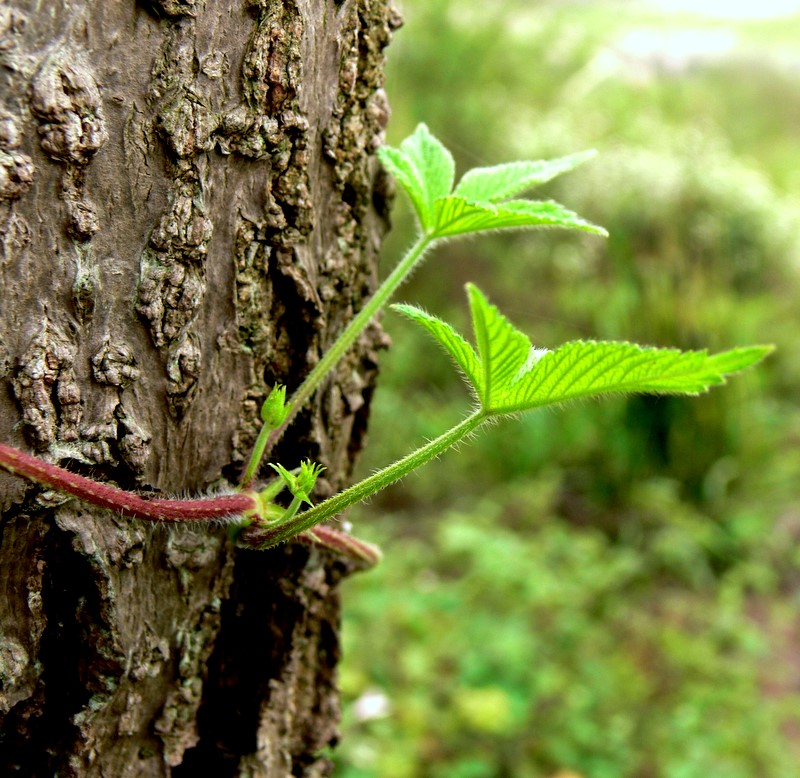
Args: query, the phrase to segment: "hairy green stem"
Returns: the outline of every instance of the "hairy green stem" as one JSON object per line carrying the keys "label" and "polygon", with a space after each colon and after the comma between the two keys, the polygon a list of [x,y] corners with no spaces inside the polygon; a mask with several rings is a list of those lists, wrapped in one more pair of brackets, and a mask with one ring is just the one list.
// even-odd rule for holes
{"label": "hairy green stem", "polygon": [[242,539],[249,545],[266,548],[288,540],[299,533],[341,513],[351,506],[366,499],[415,470],[462,440],[487,420],[491,415],[479,409],[454,427],[403,458],[314,507],[295,516],[289,521],[266,527],[254,525],[244,529]]}
{"label": "hairy green stem", "polygon": [[351,321],[335,342],[311,371],[287,403],[288,412],[282,424],[274,429],[262,426],[248,464],[241,479],[242,488],[247,488],[251,484],[264,457],[270,453],[298,412],[345,354],[378,311],[383,307],[432,245],[434,241],[430,235],[422,234],[361,310]]}

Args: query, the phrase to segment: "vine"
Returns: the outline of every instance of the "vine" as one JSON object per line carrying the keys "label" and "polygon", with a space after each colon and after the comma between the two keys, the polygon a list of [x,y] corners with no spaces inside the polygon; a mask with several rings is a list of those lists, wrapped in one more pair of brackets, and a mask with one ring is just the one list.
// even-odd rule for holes
{"label": "vine", "polygon": [[[381,558],[377,547],[322,524],[414,471],[487,424],[546,406],[608,394],[631,393],[697,395],[725,382],[725,377],[758,363],[773,349],[769,346],[736,348],[709,356],[708,352],[644,347],[625,342],[601,341],[571,341],[552,351],[534,347],[526,335],[512,325],[475,285],[467,284],[473,331],[474,347],[449,324],[412,305],[393,305],[393,309],[424,328],[452,358],[475,399],[475,407],[460,423],[394,463],[315,506],[310,497],[322,467],[307,460],[291,471],[276,463],[270,465],[278,476],[264,487],[253,486],[264,461],[288,426],[371,320],[388,303],[404,280],[432,249],[446,239],[493,230],[562,227],[605,236],[605,231],[555,202],[516,198],[519,194],[571,170],[591,158],[595,152],[584,152],[553,160],[510,163],[470,170],[456,185],[453,155],[422,125],[397,148],[383,147],[377,154],[410,198],[419,224],[419,235],[409,250],[288,401],[284,386],[274,386],[261,410],[262,428],[238,486],[232,493],[197,499],[149,499],[76,474],[0,443],[0,468],[87,502],[138,519],[168,522],[228,520],[232,536],[243,546],[262,550],[293,538],[331,548],[369,566]],[[287,508],[274,503],[284,489],[293,496]]]}

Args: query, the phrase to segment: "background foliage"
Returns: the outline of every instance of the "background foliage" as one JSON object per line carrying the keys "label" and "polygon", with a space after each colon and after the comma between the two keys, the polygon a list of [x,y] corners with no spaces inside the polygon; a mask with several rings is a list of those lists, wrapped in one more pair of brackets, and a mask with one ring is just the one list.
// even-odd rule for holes
{"label": "background foliage", "polygon": [[[389,88],[394,114],[389,141],[396,144],[422,120],[456,153],[459,169],[517,159],[557,156],[594,146],[601,155],[544,192],[611,231],[609,241],[561,232],[494,236],[441,249],[399,295],[462,327],[466,321],[462,283],[472,279],[541,347],[580,337],[627,339],[662,346],[725,348],[771,341],[780,349],[767,363],[705,397],[615,399],[526,416],[520,423],[499,426],[351,516],[362,535],[383,545],[387,557],[380,568],[346,585],[342,679],[346,708],[337,774],[346,778],[567,778],[794,777],[800,754],[800,502],[799,313],[800,263],[800,91],[797,87],[799,20],[735,23],[643,11],[641,3],[436,0],[404,0],[407,25],[394,43]],[[415,329],[391,314],[384,320],[395,344],[384,360],[363,473],[391,460],[465,415],[470,403],[446,359]],[[400,208],[395,233],[407,241],[411,215]],[[393,263],[402,246],[389,242],[384,256]]]}

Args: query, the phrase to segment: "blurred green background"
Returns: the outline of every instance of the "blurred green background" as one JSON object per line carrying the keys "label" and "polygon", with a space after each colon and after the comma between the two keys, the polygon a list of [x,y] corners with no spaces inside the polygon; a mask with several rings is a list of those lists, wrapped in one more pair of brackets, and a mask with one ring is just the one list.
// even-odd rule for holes
{"label": "blurred green background", "polygon": [[[767,363],[700,399],[621,398],[533,414],[491,430],[350,515],[360,535],[381,544],[387,557],[379,568],[345,584],[342,741],[334,756],[342,778],[768,778],[800,775],[800,405],[800,306],[800,17],[739,21],[661,12],[642,3],[442,0],[403,0],[406,23],[390,49],[391,143],[396,145],[422,120],[453,150],[459,169],[597,148],[600,157],[541,192],[610,230],[610,240],[552,231],[494,235],[450,244],[433,255],[400,294],[463,328],[467,314],[462,284],[474,280],[539,347],[577,338],[616,338],[663,346],[724,348],[768,341],[779,348]],[[395,343],[385,356],[361,472],[367,473],[442,431],[466,413],[471,403],[450,363],[421,332],[389,313],[383,320]],[[384,273],[410,240],[413,226],[407,205],[399,195],[393,235],[386,245]]]}

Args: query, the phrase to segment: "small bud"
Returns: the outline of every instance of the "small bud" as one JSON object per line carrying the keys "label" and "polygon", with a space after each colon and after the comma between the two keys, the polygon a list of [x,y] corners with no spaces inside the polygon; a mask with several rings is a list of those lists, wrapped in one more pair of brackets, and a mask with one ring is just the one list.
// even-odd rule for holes
{"label": "small bud", "polygon": [[289,471],[281,465],[276,463],[270,463],[270,465],[278,474],[293,495],[297,488],[297,476],[293,473]]}
{"label": "small bud", "polygon": [[309,496],[314,487],[319,474],[326,468],[308,460],[302,462],[298,472],[296,474],[287,470],[281,464],[271,464],[270,466],[277,472],[299,504],[300,503],[306,503],[311,504]]}
{"label": "small bud", "polygon": [[261,407],[261,418],[265,425],[270,429],[277,429],[282,425],[288,414],[289,409],[286,405],[286,387],[282,385],[275,385]]}
{"label": "small bud", "polygon": [[325,469],[325,467],[307,460],[301,463],[300,472],[297,478],[298,492],[298,496],[304,495],[305,501],[310,502],[307,496],[312,492],[318,477]]}

